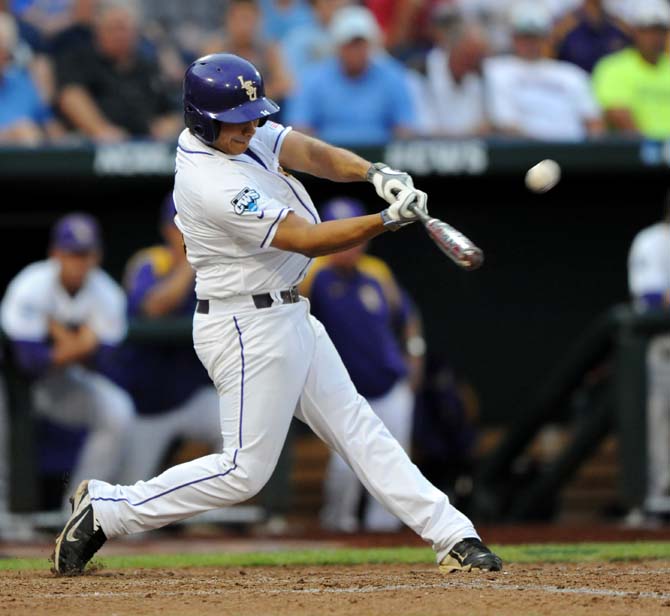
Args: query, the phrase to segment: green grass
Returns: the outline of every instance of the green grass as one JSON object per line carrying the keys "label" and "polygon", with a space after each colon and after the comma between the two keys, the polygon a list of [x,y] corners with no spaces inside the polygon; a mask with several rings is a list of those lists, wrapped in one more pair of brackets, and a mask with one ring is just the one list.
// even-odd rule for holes
{"label": "green grass", "polygon": [[[429,548],[395,548],[359,549],[350,548],[322,550],[280,551],[257,553],[228,553],[116,556],[106,556],[96,559],[99,565],[107,569],[206,567],[237,567],[293,565],[300,566],[323,565],[390,564],[428,564],[434,562],[434,555]],[[661,559],[670,560],[670,542],[634,542],[630,543],[596,543],[493,546],[494,550],[508,563],[573,562],[613,561],[650,559]],[[45,558],[0,558],[0,571],[33,570],[48,570],[50,565]]]}

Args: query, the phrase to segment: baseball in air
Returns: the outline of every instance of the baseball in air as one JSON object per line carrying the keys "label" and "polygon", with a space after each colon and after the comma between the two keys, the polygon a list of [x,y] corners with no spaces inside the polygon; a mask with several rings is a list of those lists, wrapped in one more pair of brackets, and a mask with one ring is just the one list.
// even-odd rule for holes
{"label": "baseball in air", "polygon": [[552,188],[559,182],[561,175],[561,171],[560,167],[556,161],[549,159],[545,159],[536,164],[527,171],[525,178],[525,183],[528,189],[537,193],[542,193],[546,192]]}

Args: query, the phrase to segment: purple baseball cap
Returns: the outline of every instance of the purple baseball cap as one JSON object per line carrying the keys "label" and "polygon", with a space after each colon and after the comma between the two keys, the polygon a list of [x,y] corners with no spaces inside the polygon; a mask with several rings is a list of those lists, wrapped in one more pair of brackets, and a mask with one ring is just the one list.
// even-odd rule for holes
{"label": "purple baseball cap", "polygon": [[164,199],[160,211],[160,225],[162,226],[167,224],[174,225],[174,218],[176,214],[176,209],[173,197],[173,193],[171,191]]}
{"label": "purple baseball cap", "polygon": [[77,253],[86,253],[101,250],[102,246],[100,227],[96,219],[91,215],[84,213],[75,212],[67,215],[59,219],[52,229],[51,236],[51,247],[68,252]]}
{"label": "purple baseball cap", "polygon": [[322,221],[336,220],[366,215],[366,211],[363,203],[355,199],[344,197],[336,197],[323,204],[321,208],[320,215]]}

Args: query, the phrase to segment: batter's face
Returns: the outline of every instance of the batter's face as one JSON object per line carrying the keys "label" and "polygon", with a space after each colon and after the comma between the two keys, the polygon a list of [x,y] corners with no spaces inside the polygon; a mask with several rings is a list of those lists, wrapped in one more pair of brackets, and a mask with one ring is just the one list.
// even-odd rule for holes
{"label": "batter's face", "polygon": [[254,120],[241,123],[230,123],[220,122],[220,131],[218,137],[212,146],[228,155],[239,155],[245,152],[258,126],[259,120]]}

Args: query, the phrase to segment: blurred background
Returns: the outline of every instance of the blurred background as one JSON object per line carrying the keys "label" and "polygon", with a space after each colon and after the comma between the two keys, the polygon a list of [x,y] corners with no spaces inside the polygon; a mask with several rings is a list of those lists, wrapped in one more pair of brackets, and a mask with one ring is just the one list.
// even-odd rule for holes
{"label": "blurred background", "polygon": [[[486,253],[485,265],[476,272],[462,272],[440,253],[417,225],[374,239],[366,252],[388,269],[363,272],[374,282],[391,277],[402,295],[401,326],[385,314],[413,387],[405,444],[417,466],[476,522],[609,522],[638,528],[669,524],[670,507],[670,351],[664,335],[670,328],[670,13],[669,0],[367,0],[159,0],[0,0],[0,237],[4,246],[0,274],[0,295],[4,295],[0,409],[0,537],[13,539],[60,526],[69,484],[101,424],[85,417],[73,422],[42,407],[34,354],[25,354],[8,324],[8,286],[25,267],[54,256],[54,225],[72,211],[93,216],[96,262],[126,294],[128,332],[115,353],[93,366],[89,356],[76,358],[130,396],[122,443],[137,450],[151,442],[154,456],[133,470],[111,469],[115,481],[217,450],[211,435],[206,376],[203,380],[191,350],[192,275],[180,260],[169,226],[175,143],[182,128],[181,81],[188,63],[209,52],[233,52],[254,61],[266,78],[266,93],[282,105],[277,121],[411,173],[417,186],[429,194],[429,210],[471,237]],[[347,524],[325,524],[323,514],[330,452],[307,428],[295,422],[274,478],[254,501],[207,517],[210,523],[249,527],[265,533],[396,531],[396,526],[367,527],[368,499],[359,493]],[[300,176],[318,207],[338,199],[354,200],[368,214],[383,207],[369,184],[340,185]],[[525,171],[547,157],[561,164],[562,181],[548,193],[533,193],[524,184]],[[342,355],[365,356],[366,339],[344,333]],[[146,294],[162,282],[176,294],[167,303]],[[357,299],[373,314],[375,302],[363,285]],[[172,414],[193,402],[188,420],[172,421]],[[58,329],[44,336],[47,345],[58,344]]]}

